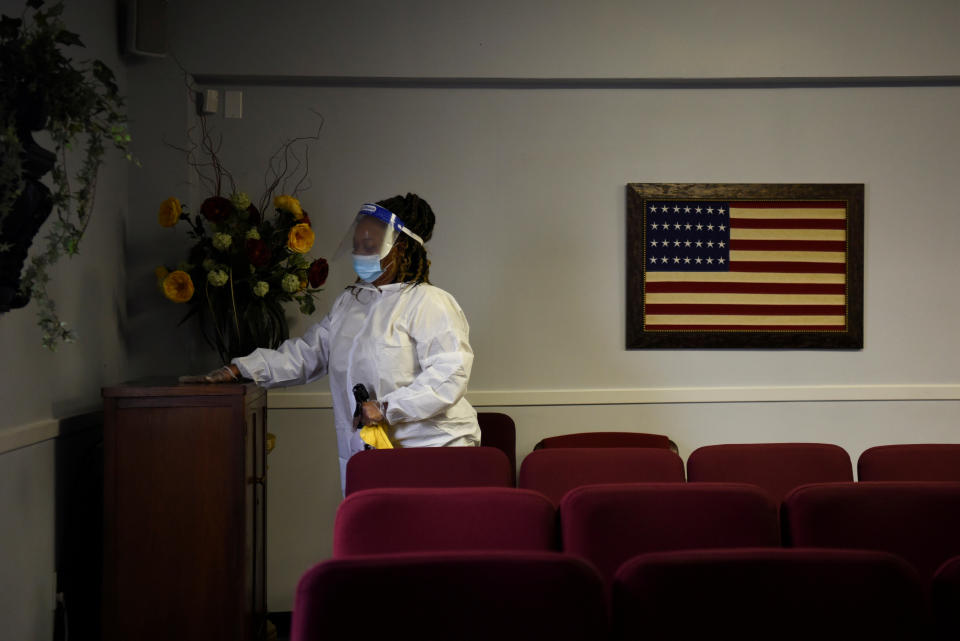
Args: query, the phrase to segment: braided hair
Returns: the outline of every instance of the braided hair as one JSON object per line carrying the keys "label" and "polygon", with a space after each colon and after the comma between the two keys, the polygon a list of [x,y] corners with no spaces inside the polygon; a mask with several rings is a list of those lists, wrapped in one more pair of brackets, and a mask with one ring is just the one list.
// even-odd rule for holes
{"label": "braided hair", "polygon": [[[393,213],[404,222],[405,226],[418,235],[426,242],[431,238],[435,222],[435,216],[429,204],[415,194],[407,193],[406,196],[397,196],[376,202],[377,204]],[[401,234],[404,240],[401,251],[398,255],[398,271],[394,282],[411,283],[415,286],[421,283],[429,283],[429,272],[430,262],[427,258],[425,248],[413,239]]]}

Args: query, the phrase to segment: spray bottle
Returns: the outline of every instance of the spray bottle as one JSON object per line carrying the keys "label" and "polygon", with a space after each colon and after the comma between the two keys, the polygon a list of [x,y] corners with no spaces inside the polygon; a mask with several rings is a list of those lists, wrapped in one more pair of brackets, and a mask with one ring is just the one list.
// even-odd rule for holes
{"label": "spray bottle", "polygon": [[356,384],[353,388],[353,393],[357,404],[355,410],[354,417],[358,419],[358,428],[360,428],[360,437],[365,444],[365,449],[392,449],[393,445],[388,437],[386,429],[387,425],[385,422],[372,425],[360,426],[359,421],[362,421],[362,404],[370,400],[368,391],[363,384]]}

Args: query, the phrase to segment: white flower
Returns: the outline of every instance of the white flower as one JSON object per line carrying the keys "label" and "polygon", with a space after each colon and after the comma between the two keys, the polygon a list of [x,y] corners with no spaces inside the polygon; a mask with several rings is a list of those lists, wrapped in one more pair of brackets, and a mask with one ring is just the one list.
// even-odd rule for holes
{"label": "white flower", "polygon": [[261,297],[265,296],[268,292],[270,288],[268,283],[264,281],[258,281],[253,287],[253,293],[257,296]]}
{"label": "white flower", "polygon": [[249,239],[257,240],[261,239],[259,232],[256,228],[251,228],[246,234],[246,239],[251,240]]}
{"label": "white flower", "polygon": [[207,277],[208,282],[215,287],[219,287],[225,285],[229,279],[227,273],[219,269],[215,269],[208,272]]}
{"label": "white flower", "polygon": [[231,246],[232,242],[232,237],[228,234],[220,233],[216,233],[213,237],[213,246],[217,249],[221,251],[225,251]]}
{"label": "white flower", "polygon": [[231,202],[236,209],[240,211],[246,210],[251,204],[250,198],[248,196],[245,192],[237,192],[232,194],[230,198]]}
{"label": "white flower", "polygon": [[288,273],[284,275],[281,283],[283,290],[289,293],[294,293],[300,289],[300,280],[296,274]]}

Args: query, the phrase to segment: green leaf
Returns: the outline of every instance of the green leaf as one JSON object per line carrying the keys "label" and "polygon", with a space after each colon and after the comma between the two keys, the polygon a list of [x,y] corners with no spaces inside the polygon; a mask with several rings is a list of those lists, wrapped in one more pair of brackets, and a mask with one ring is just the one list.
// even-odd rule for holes
{"label": "green leaf", "polygon": [[312,315],[315,311],[315,304],[314,300],[312,296],[302,296],[299,301],[299,308],[301,312],[306,315]]}
{"label": "green leaf", "polygon": [[55,40],[58,43],[65,46],[77,46],[84,47],[84,45],[77,34],[69,31],[63,30],[56,35]]}
{"label": "green leaf", "polygon": [[112,70],[100,60],[93,60],[93,74],[96,79],[100,81],[105,88],[107,88],[111,95],[116,95],[118,90]]}
{"label": "green leaf", "polygon": [[20,28],[22,24],[22,20],[11,17],[3,14],[0,18],[0,39],[13,39],[17,37]]}

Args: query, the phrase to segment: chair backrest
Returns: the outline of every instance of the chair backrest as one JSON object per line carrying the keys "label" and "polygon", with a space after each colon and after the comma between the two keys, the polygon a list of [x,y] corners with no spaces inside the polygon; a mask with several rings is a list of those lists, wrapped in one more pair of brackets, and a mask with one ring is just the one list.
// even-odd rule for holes
{"label": "chair backrest", "polygon": [[518,487],[540,491],[558,506],[565,493],[579,486],[606,483],[641,482],[684,482],[683,462],[677,454],[666,449],[646,448],[557,448],[532,451],[522,462],[518,482]]}
{"label": "chair backrest", "polygon": [[345,496],[360,490],[389,487],[457,487],[488,486],[513,487],[510,464],[505,454],[498,449],[490,447],[437,447],[433,448],[420,448],[369,450],[360,452],[351,457],[347,463]]}
{"label": "chair backrest", "polygon": [[873,551],[764,548],[760,549],[702,550],[645,554],[625,563],[616,575],[613,590],[614,639],[672,640],[677,639],[799,640],[820,639],[923,639],[929,624],[917,573],[894,555]]}
{"label": "chair backrest", "polygon": [[586,432],[561,435],[545,438],[538,442],[533,449],[566,448],[609,447],[637,447],[671,449],[672,442],[666,435],[629,432]]}
{"label": "chair backrest", "polygon": [[386,554],[406,552],[466,550],[509,550],[548,551],[557,549],[556,508],[542,495],[536,492],[500,487],[468,487],[464,488],[399,488],[366,490],[352,493],[338,507],[334,529],[333,553],[335,557],[366,554]]}
{"label": "chair backrest", "polygon": [[960,639],[960,556],[956,556],[943,563],[933,577],[931,604],[939,639]]}
{"label": "chair backrest", "polygon": [[312,641],[335,639],[382,641],[389,639],[527,640],[588,641],[607,638],[608,627],[601,583],[596,571],[582,560],[557,553],[517,553],[474,552],[468,553],[418,554],[331,559],[309,569],[299,581],[294,601],[291,640]]}
{"label": "chair backrest", "polygon": [[960,483],[940,482],[853,482],[838,484],[815,484],[798,488],[788,495],[783,504],[784,537],[794,546],[869,549],[886,551],[900,556],[916,567],[926,587],[937,569],[945,560],[960,554]]}
{"label": "chair backrest", "polygon": [[719,483],[644,483],[585,486],[569,491],[561,503],[560,511],[563,548],[566,553],[582,557],[594,564],[608,584],[623,562],[641,553],[698,548],[743,547],[779,547],[780,529],[777,507],[767,493],[752,485]]}
{"label": "chair backrest", "polygon": [[477,416],[481,431],[481,446],[488,447],[494,447],[504,452],[508,458],[513,476],[513,482],[515,486],[516,468],[516,428],[513,420],[508,414],[493,412],[478,412]]}
{"label": "chair backrest", "polygon": [[687,473],[689,482],[738,482],[755,484],[769,492],[776,501],[781,501],[786,494],[795,487],[808,483],[853,481],[852,464],[848,453],[837,445],[810,443],[766,443],[762,444],[739,444],[704,446],[690,453],[687,463]]}
{"label": "chair backrest", "polygon": [[872,447],[864,451],[860,456],[857,464],[859,481],[960,481],[960,444],[904,444]]}

